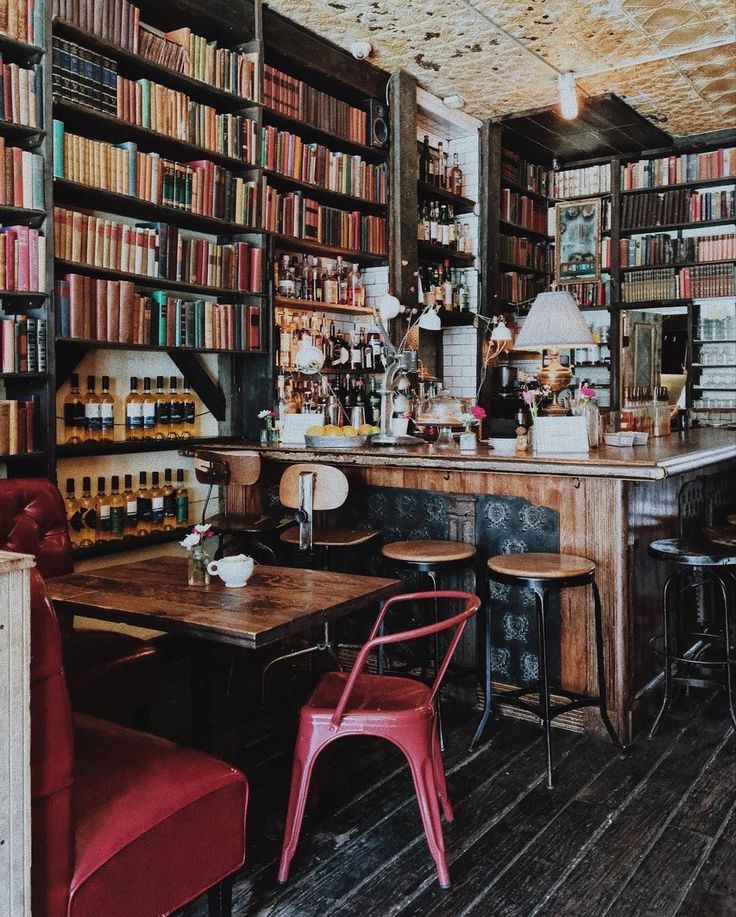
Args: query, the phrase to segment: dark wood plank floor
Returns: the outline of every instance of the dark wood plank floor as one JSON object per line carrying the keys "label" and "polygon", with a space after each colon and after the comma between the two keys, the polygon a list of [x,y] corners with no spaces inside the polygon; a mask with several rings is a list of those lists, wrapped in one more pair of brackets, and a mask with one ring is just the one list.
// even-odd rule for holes
{"label": "dark wood plank floor", "polygon": [[[488,741],[472,754],[467,750],[479,713],[457,703],[447,703],[445,764],[456,818],[444,831],[453,888],[440,890],[422,831],[410,777],[399,751],[387,744],[358,738],[335,744],[323,757],[289,884],[276,885],[298,705],[310,688],[303,680],[289,680],[266,714],[255,703],[253,685],[241,680],[242,659],[231,669],[228,655],[222,657],[218,753],[244,770],[252,784],[246,865],[236,878],[233,913],[239,917],[392,917],[476,915],[480,917],[573,917],[734,917],[736,913],[736,743],[721,696],[684,695],[653,741],[637,740],[626,758],[619,757],[610,744],[560,730],[555,731],[558,784],[554,792],[545,789],[542,738],[536,726],[508,718],[496,724]],[[186,665],[168,666],[165,694],[157,712],[157,731],[179,738],[186,732]],[[206,901],[201,899],[183,910],[180,917],[207,917]]]}

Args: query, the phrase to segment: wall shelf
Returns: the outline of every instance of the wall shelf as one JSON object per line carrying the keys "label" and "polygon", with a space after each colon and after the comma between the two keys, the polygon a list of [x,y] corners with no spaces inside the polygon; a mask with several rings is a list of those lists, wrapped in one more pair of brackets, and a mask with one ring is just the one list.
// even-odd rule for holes
{"label": "wall shelf", "polygon": [[541,203],[547,204],[551,204],[552,200],[546,195],[540,192],[525,188],[524,186],[510,179],[501,176],[501,187],[506,188],[515,192],[526,196]]}
{"label": "wall shelf", "polygon": [[178,345],[162,345],[126,342],[114,342],[102,340],[91,340],[57,336],[55,339],[57,346],[70,346],[90,349],[133,350],[152,352],[178,352],[202,354],[211,354],[241,356],[255,356],[262,355],[267,352],[260,350],[236,350],[220,348],[190,347]]}
{"label": "wall shelf", "polygon": [[288,116],[264,105],[263,110],[263,123],[297,134],[304,139],[320,143],[331,149],[357,155],[374,162],[386,160],[388,151],[381,147],[370,146],[352,141],[341,136],[322,129],[300,119]]}
{"label": "wall shelf", "polygon": [[420,260],[425,261],[430,260],[434,262],[449,260],[451,265],[457,267],[471,267],[475,265],[476,256],[472,254],[464,252],[457,252],[443,246],[434,244],[429,242],[418,240],[418,251]]}
{"label": "wall shelf", "polygon": [[0,53],[3,57],[5,62],[22,63],[39,60],[45,53],[45,48],[30,44],[6,34],[0,32]]}
{"label": "wall shelf", "polygon": [[419,198],[426,201],[436,200],[442,203],[452,205],[456,216],[463,214],[471,214],[475,212],[476,202],[468,198],[453,193],[446,189],[441,188],[418,180],[417,185]]}
{"label": "wall shelf", "polygon": [[547,271],[543,269],[535,268],[501,260],[499,262],[499,267],[502,272],[520,272],[542,277],[547,276]]}
{"label": "wall shelf", "polygon": [[646,270],[671,269],[679,269],[685,267],[696,267],[712,265],[729,264],[736,264],[736,259],[733,258],[729,259],[721,259],[710,261],[689,261],[678,263],[670,263],[647,265],[624,266],[620,267],[622,272],[632,272]]}
{"label": "wall shelf", "polygon": [[546,233],[537,231],[514,223],[504,219],[499,219],[501,230],[520,237],[528,236],[535,239],[546,242],[550,242],[550,238]]}
{"label": "wall shelf", "polygon": [[713,227],[726,226],[736,226],[736,216],[730,218],[679,223],[639,227],[621,227],[619,231],[621,236],[625,236],[645,234],[654,234],[662,232],[688,230]]}
{"label": "wall shelf", "polygon": [[328,244],[277,233],[272,233],[275,248],[282,251],[298,251],[335,259],[338,255],[353,263],[360,263],[368,265],[385,264],[388,258],[388,254],[369,253]]}
{"label": "wall shelf", "polygon": [[43,210],[23,208],[7,205],[0,205],[0,223],[7,225],[24,225],[37,228],[41,225],[46,217],[46,212]]}
{"label": "wall shelf", "polygon": [[279,308],[309,310],[317,312],[350,314],[364,316],[373,318],[373,311],[368,308],[354,307],[354,306],[301,299],[290,297],[284,297],[276,295],[274,298],[274,305]]}
{"label": "wall shelf", "polygon": [[734,185],[736,182],[736,176],[711,179],[706,179],[667,185],[628,189],[621,189],[621,194],[626,195],[646,193],[662,193],[673,190],[688,189],[694,189],[727,185]]}
{"label": "wall shelf", "polygon": [[237,440],[219,436],[205,437],[175,438],[164,440],[123,441],[86,442],[79,444],[61,444],[57,446],[57,458],[62,459],[70,459],[80,457],[135,454],[151,452],[170,451],[177,451],[184,447],[193,447],[206,446],[216,442],[221,443]]}
{"label": "wall shelf", "polygon": [[303,192],[303,194],[329,206],[335,206],[343,209],[348,208],[382,216],[386,214],[387,204],[369,200],[346,193],[330,190],[318,185],[303,181],[273,170],[264,168],[263,171],[267,178],[270,185],[281,190],[290,190]]}
{"label": "wall shelf", "polygon": [[74,558],[79,559],[103,556],[119,552],[158,545],[180,540],[191,531],[193,523],[192,524],[167,532],[157,532],[144,536],[135,536],[117,540],[101,541],[89,548],[82,548],[74,551]]}

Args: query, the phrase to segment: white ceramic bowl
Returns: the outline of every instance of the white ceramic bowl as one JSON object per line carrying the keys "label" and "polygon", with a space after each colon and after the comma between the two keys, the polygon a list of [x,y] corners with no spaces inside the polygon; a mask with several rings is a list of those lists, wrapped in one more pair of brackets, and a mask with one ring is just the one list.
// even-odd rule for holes
{"label": "white ceramic bowl", "polygon": [[608,433],[604,434],[604,440],[607,445],[619,447],[629,447],[634,445],[634,440],[635,434],[632,432],[618,432],[616,433]]}

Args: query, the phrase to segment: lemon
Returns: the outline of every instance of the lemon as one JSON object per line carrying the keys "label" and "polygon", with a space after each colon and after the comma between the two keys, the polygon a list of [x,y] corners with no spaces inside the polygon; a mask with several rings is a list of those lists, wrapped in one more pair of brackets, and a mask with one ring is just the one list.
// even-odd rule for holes
{"label": "lemon", "polygon": [[327,425],[324,427],[324,431],[323,435],[328,436],[342,436],[342,432],[341,428],[335,425]]}
{"label": "lemon", "polygon": [[320,425],[314,425],[306,430],[306,435],[313,436],[320,436],[324,435],[325,428]]}
{"label": "lemon", "polygon": [[353,437],[357,435],[357,432],[354,427],[350,426],[343,426],[342,429],[342,435],[348,437]]}
{"label": "lemon", "polygon": [[374,431],[374,427],[369,424],[365,423],[360,425],[357,431],[359,435],[366,435],[371,433]]}

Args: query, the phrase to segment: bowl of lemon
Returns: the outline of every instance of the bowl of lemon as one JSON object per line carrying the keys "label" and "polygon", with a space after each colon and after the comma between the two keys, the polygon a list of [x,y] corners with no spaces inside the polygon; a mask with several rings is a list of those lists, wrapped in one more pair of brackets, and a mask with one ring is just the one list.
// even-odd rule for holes
{"label": "bowl of lemon", "polygon": [[363,423],[360,427],[329,425],[322,426],[316,425],[308,428],[305,433],[305,442],[308,448],[319,449],[344,450],[359,448],[369,443],[370,437],[381,431],[379,427]]}

